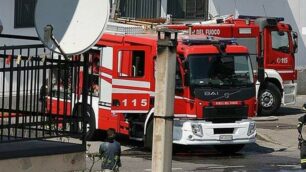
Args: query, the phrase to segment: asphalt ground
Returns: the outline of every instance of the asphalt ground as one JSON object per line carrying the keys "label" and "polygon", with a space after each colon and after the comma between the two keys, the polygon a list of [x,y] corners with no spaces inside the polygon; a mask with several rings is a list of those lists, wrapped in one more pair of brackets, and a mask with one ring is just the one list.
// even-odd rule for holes
{"label": "asphalt ground", "polygon": [[[196,172],[201,171],[236,171],[240,172],[249,171],[303,171],[300,167],[300,161],[298,145],[298,133],[296,127],[298,122],[297,119],[305,113],[302,109],[302,106],[306,100],[306,96],[298,96],[296,104],[284,107],[282,107],[277,113],[272,116],[257,117],[255,118],[257,129],[257,141],[253,144],[246,145],[243,150],[236,154],[232,155],[223,155],[219,153],[211,146],[176,146],[173,154],[172,171]],[[131,141],[125,138],[120,138],[119,141],[122,145],[122,166],[120,171],[127,172],[140,172],[151,171],[151,153],[142,148],[142,143],[134,141]],[[88,142],[90,145],[88,152],[93,153],[97,151],[101,141],[95,141],[93,142]],[[101,162],[98,159],[93,166],[92,171],[99,171]],[[87,158],[87,171],[91,166],[93,161],[89,158]]]}
{"label": "asphalt ground", "polygon": [[[275,171],[301,171],[298,144],[298,135],[296,127],[298,122],[297,119],[305,113],[302,109],[302,106],[306,100],[306,96],[298,96],[296,104],[284,107],[281,108],[277,113],[272,116],[257,117],[255,118],[257,129],[257,141],[253,144],[246,145],[243,150],[236,154],[232,155],[223,155],[219,153],[211,146],[175,146],[175,150],[172,159],[172,171],[185,171],[189,172],[194,171]],[[121,137],[118,139],[122,146],[122,166],[120,171],[127,172],[136,172],[151,171],[151,153],[148,151],[143,149],[143,143],[131,140]],[[101,133],[96,136],[98,136],[96,141],[87,142],[88,148],[87,155],[95,154],[99,151],[99,146],[103,140]],[[101,160],[95,158],[94,164],[91,171],[100,171]],[[93,159],[88,156],[86,160],[87,170],[88,172],[93,163]],[[68,138],[59,138],[65,142],[80,143],[79,140]]]}

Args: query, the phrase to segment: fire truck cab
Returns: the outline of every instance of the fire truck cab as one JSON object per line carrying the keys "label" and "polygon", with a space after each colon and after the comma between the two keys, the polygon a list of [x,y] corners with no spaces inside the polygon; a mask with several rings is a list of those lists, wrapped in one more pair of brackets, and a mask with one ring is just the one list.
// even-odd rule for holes
{"label": "fire truck cab", "polygon": [[239,44],[248,46],[254,68],[263,68],[265,74],[263,83],[257,82],[256,91],[259,105],[258,108],[259,113],[266,115],[270,115],[276,112],[282,104],[286,105],[295,103],[297,86],[295,82],[297,78],[297,72],[295,66],[295,54],[297,51],[298,46],[297,35],[289,24],[284,23],[284,18],[276,17],[244,16],[240,16],[236,19],[230,16],[229,18],[216,20],[214,24],[210,22],[200,24],[178,25],[172,25],[164,26],[172,29],[190,31],[190,34],[203,35],[208,35],[226,38],[235,38]]}

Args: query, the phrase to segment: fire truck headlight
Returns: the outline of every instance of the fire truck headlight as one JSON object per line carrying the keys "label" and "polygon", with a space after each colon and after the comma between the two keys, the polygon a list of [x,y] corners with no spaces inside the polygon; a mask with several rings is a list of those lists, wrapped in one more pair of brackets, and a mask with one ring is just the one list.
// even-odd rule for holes
{"label": "fire truck headlight", "polygon": [[174,126],[179,127],[183,127],[183,126],[186,121],[178,119],[174,119]]}
{"label": "fire truck headlight", "polygon": [[250,122],[248,131],[247,135],[250,136],[255,133],[256,129],[256,125],[255,122]]}
{"label": "fire truck headlight", "polygon": [[203,136],[203,132],[202,125],[200,124],[192,124],[191,126],[193,134],[197,136],[202,137]]}

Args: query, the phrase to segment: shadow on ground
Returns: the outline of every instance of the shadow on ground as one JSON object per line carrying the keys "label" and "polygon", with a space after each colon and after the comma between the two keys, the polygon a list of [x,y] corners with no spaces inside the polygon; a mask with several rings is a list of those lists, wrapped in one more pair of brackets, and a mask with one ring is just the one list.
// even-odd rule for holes
{"label": "shadow on ground", "polygon": [[[202,159],[205,158],[216,158],[220,157],[222,158],[230,156],[231,157],[239,157],[239,158],[250,155],[259,154],[268,154],[274,152],[274,149],[265,147],[263,147],[255,143],[254,144],[250,144],[245,146],[241,152],[235,154],[229,155],[225,155],[220,153],[215,150],[213,146],[188,146],[174,145],[173,148],[173,160],[177,160],[178,161],[192,159],[191,157],[197,157]],[[133,145],[130,149],[124,151],[122,155],[128,156],[139,157],[147,159],[151,159],[151,152],[136,144],[137,145]]]}
{"label": "shadow on ground", "polygon": [[306,112],[300,108],[296,107],[281,107],[277,112],[277,114],[275,115],[280,116],[285,116],[292,115],[296,115],[301,114]]}
{"label": "shadow on ground", "polygon": [[173,160],[186,163],[190,163],[195,164],[196,167],[190,171],[223,171],[221,172],[230,171],[280,171],[284,170],[295,171],[300,171],[299,160],[298,158],[293,158],[285,156],[279,155],[275,155],[274,153],[285,151],[287,151],[284,149],[276,151],[271,148],[261,146],[255,143],[246,145],[244,149],[240,152],[232,155],[224,155],[219,153],[212,147],[207,146],[197,147],[182,149],[181,152],[177,152],[173,157]]}
{"label": "shadow on ground", "polygon": [[258,114],[258,116],[263,116],[261,117],[268,116],[285,116],[296,115],[304,113],[306,113],[303,109],[302,111],[302,108],[294,107],[280,107],[280,109],[274,114],[270,115],[266,115]]}

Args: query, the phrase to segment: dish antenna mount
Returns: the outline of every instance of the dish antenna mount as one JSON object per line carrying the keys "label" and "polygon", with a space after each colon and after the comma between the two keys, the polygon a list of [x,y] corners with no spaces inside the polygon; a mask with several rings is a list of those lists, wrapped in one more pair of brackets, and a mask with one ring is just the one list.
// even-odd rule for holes
{"label": "dish antenna mount", "polygon": [[61,54],[65,56],[66,59],[66,53],[64,52],[55,38],[53,34],[53,26],[51,25],[47,25],[46,27],[45,25],[44,32],[44,41],[42,41],[47,43],[51,41],[51,39],[56,47],[57,47]]}

